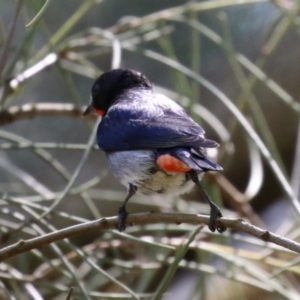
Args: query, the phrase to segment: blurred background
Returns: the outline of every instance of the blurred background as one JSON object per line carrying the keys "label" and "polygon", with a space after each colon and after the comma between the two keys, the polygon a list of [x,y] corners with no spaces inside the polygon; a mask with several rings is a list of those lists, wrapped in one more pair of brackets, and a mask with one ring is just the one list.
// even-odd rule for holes
{"label": "blurred background", "polygon": [[[126,194],[126,189],[117,182],[108,170],[105,157],[95,144],[95,127],[99,121],[94,118],[81,118],[82,109],[88,104],[93,80],[103,72],[119,67],[139,70],[153,82],[155,90],[179,102],[205,130],[208,138],[219,141],[218,151],[210,154],[224,169],[223,173],[205,175],[203,186],[222,210],[224,216],[244,219],[255,225],[293,239],[299,239],[299,214],[300,142],[299,117],[300,32],[299,1],[287,0],[266,1],[262,0],[156,1],[119,0],[27,1],[0,1],[0,214],[1,248],[23,239],[31,238],[68,226],[99,218],[115,215]],[[175,225],[132,226],[121,234],[114,230],[73,238],[11,258],[0,265],[0,299],[66,299],[70,288],[75,287],[70,299],[171,299],[175,300],[220,299],[299,299],[300,286],[298,256],[284,249],[238,232],[228,231],[222,235],[211,233],[206,227],[193,237],[196,227],[187,224]],[[165,212],[210,213],[201,193],[195,188],[192,193],[179,198],[134,196],[127,205],[129,212],[161,211]],[[50,207],[54,208],[44,219],[38,219]]]}

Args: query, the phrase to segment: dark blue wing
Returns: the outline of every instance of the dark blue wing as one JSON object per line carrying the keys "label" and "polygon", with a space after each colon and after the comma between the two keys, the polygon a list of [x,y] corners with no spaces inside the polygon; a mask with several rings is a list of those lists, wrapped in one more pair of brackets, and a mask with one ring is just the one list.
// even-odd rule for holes
{"label": "dark blue wing", "polygon": [[111,151],[146,149],[168,148],[180,146],[183,147],[191,147],[197,149],[201,147],[215,147],[219,144],[215,142],[204,138],[204,130],[188,116],[184,110],[174,102],[164,96],[144,91],[136,93],[132,92],[123,99],[112,106],[104,117],[99,125],[97,136],[97,141],[100,148],[106,152]]}

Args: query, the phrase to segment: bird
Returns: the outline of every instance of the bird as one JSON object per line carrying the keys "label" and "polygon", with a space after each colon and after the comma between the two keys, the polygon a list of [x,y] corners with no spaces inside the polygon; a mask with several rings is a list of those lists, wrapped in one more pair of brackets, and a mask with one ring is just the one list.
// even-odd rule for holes
{"label": "bird", "polygon": [[84,111],[83,116],[94,113],[102,117],[97,130],[97,143],[100,149],[104,151],[107,157],[109,167],[113,174],[127,189],[127,195],[123,203],[118,210],[118,230],[122,233],[126,228],[126,220],[128,213],[126,209],[126,204],[133,195],[137,193],[148,195],[160,194],[165,195],[180,195],[188,192],[196,185],[201,189],[210,207],[209,229],[213,232],[216,230],[221,233],[225,231],[226,227],[216,221],[223,216],[218,206],[211,199],[202,187],[200,181],[205,173],[209,171],[223,171],[222,167],[207,158],[207,148],[214,148],[220,145],[214,141],[204,137],[205,132],[187,113],[179,104],[162,94],[156,93],[147,77],[138,71],[127,69],[114,69],[103,73],[96,79],[91,90],[91,101]]}

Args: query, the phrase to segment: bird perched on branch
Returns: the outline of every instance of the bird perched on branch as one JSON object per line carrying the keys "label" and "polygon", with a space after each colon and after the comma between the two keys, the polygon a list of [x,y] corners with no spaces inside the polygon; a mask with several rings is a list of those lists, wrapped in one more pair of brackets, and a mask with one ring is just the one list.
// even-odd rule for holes
{"label": "bird perched on branch", "polygon": [[[126,207],[128,200],[137,192],[148,195],[157,194],[179,195],[188,192],[195,184],[202,189],[200,181],[206,171],[222,171],[222,167],[208,159],[206,153],[208,148],[214,148],[218,146],[216,142],[205,138],[203,129],[189,117],[182,107],[162,94],[155,93],[149,80],[139,72],[127,69],[115,69],[101,75],[94,83],[91,92],[91,103],[86,109],[83,116],[93,112],[102,117],[97,133],[97,142],[100,148],[106,153],[112,173],[120,182],[128,188],[127,196],[118,212],[119,220],[118,227],[119,231],[125,231],[125,221],[128,214]],[[222,216],[220,210],[203,190],[206,200],[211,207],[209,227],[210,231],[215,231],[216,227],[219,232],[224,232],[227,228],[216,224],[217,219]]]}

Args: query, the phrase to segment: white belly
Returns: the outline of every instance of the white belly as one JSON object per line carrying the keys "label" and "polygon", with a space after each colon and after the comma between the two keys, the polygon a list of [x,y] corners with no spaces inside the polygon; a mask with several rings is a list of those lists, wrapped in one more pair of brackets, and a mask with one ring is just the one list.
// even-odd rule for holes
{"label": "white belly", "polygon": [[[112,152],[107,155],[110,167],[114,175],[121,183],[127,187],[129,183],[130,183],[138,187],[137,192],[149,195],[158,193],[159,194],[179,195],[188,192],[193,188],[194,184],[189,178],[186,173],[167,173],[159,169],[156,165],[156,156],[154,151],[148,150],[135,150],[133,151],[128,151]],[[198,176],[200,181],[204,173],[200,173]]]}

